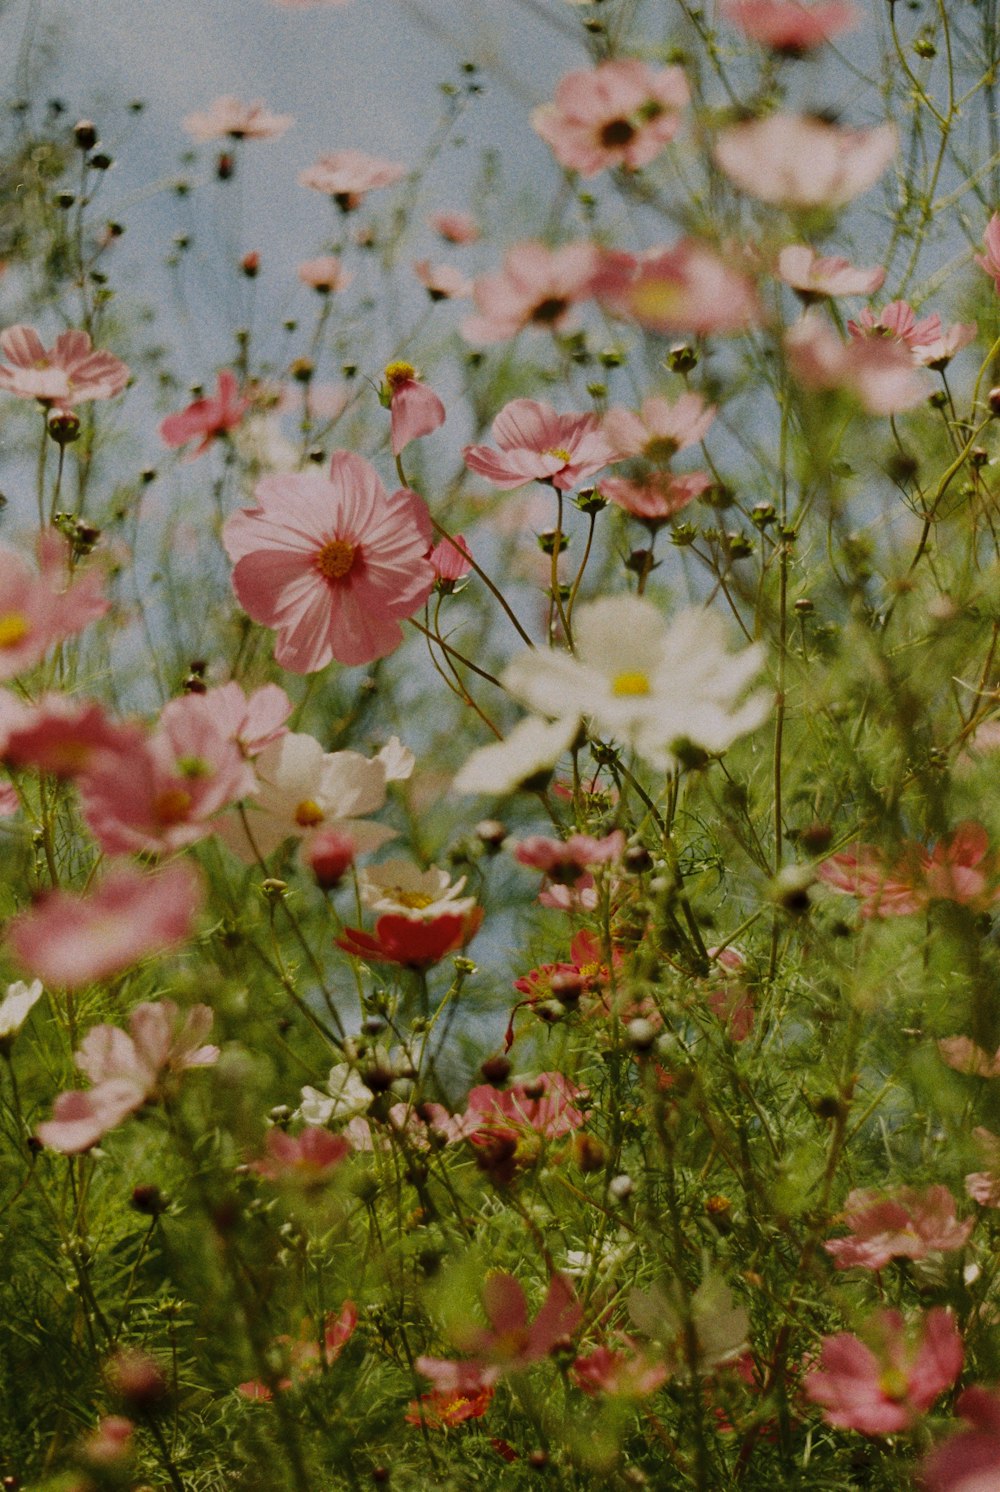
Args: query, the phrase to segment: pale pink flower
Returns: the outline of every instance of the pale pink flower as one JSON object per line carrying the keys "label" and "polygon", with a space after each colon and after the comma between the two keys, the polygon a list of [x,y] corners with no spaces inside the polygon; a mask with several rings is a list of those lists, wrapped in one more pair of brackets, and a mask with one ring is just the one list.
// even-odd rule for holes
{"label": "pale pink flower", "polygon": [[432,301],[438,301],[446,299],[464,299],[472,296],[474,288],[473,281],[456,268],[446,264],[432,264],[429,259],[414,261],[413,268],[414,272],[427,291]]}
{"label": "pale pink flower", "polygon": [[551,405],[528,399],[517,399],[507,404],[493,422],[492,433],[499,450],[482,445],[467,446],[463,452],[466,465],[502,490],[511,490],[532,481],[546,482],[560,490],[568,490],[615,459],[615,453],[602,430],[599,419],[593,414],[557,414]]}
{"label": "pale pink flower", "polygon": [[995,1492],[1000,1485],[1000,1392],[973,1385],[958,1398],[955,1407],[956,1413],[967,1422],[967,1428],[952,1436],[931,1453],[922,1466],[922,1485],[930,1492]]}
{"label": "pale pink flower", "polygon": [[937,313],[918,321],[907,301],[894,301],[876,314],[867,308],[862,311],[858,322],[848,321],[848,331],[855,339],[886,337],[902,343],[909,349],[914,365],[938,368],[946,366],[956,352],[973,341],[978,329],[976,323],[954,324],[944,329]]}
{"label": "pale pink flower", "polygon": [[297,272],[299,281],[323,294],[341,291],[347,288],[354,279],[353,272],[345,269],[340,259],[332,255],[325,255],[299,263]]}
{"label": "pale pink flower", "polygon": [[0,543],[0,679],[14,678],[37,665],[52,646],[77,633],[107,613],[111,606],[103,597],[103,574],[95,568],[76,569],[70,579],[67,565],[69,546],[54,530],[46,530],[39,542],[39,572],[32,570],[15,550]]}
{"label": "pale pink flower", "polygon": [[574,306],[591,295],[593,281],[601,262],[601,254],[594,244],[584,241],[571,243],[553,250],[538,241],[526,241],[513,246],[506,252],[501,271],[478,277],[474,283],[473,297],[478,314],[466,318],[461,325],[462,335],[473,344],[482,345],[509,340],[529,326],[560,333],[570,327]]}
{"label": "pale pink flower", "polygon": [[177,448],[197,438],[200,442],[189,454],[189,459],[194,459],[206,451],[214,440],[239,426],[250,405],[250,399],[240,396],[235,375],[229,370],[221,370],[217,376],[217,391],[215,397],[199,397],[183,410],[167,416],[160,424],[159,431],[161,439],[168,447]]}
{"label": "pale pink flower", "polygon": [[406,169],[403,165],[356,150],[349,149],[323,155],[311,166],[299,173],[299,184],[330,196],[345,213],[358,208],[368,192],[394,185],[405,175]]}
{"label": "pale pink flower", "polygon": [[698,496],[713,485],[711,476],[703,472],[679,474],[661,471],[639,480],[620,478],[604,478],[600,485],[600,494],[653,530],[672,519]]}
{"label": "pale pink flower", "polygon": [[808,245],[792,244],[784,247],[777,257],[777,276],[807,300],[826,296],[869,295],[881,289],[887,271],[881,267],[863,268],[854,266],[845,258],[838,256],[820,256]]}
{"label": "pale pink flower", "polygon": [[268,1180],[310,1187],[324,1183],[352,1149],[349,1141],[321,1126],[308,1126],[294,1137],[277,1128],[269,1130],[265,1141],[267,1153],[263,1159],[251,1163],[251,1169]]}
{"label": "pale pink flower", "polygon": [[145,741],[128,740],[120,751],[106,750],[89,763],[78,779],[84,820],[106,854],[176,851],[207,836],[215,828],[214,817],[225,807],[256,792],[256,777],[242,752],[219,718],[208,695],[190,694],[171,701],[163,708],[156,730]]}
{"label": "pale pink flower", "polygon": [[562,1275],[553,1275],[546,1298],[534,1321],[529,1324],[526,1299],[522,1287],[512,1275],[490,1271],[483,1285],[483,1303],[489,1326],[485,1328],[468,1327],[462,1334],[461,1348],[476,1355],[463,1361],[443,1360],[422,1356],[415,1360],[415,1368],[432,1381],[438,1392],[472,1393],[495,1383],[505,1372],[516,1371],[542,1360],[569,1338],[579,1325],[583,1313],[569,1282]]}
{"label": "pale pink flower", "polygon": [[633,171],[650,164],[677,132],[682,111],[691,99],[685,75],[678,66],[657,70],[637,59],[605,62],[567,74],[557,85],[554,100],[535,109],[530,117],[533,128],[550,146],[559,164],[590,178],[606,168],[620,166]]}
{"label": "pale pink flower", "polygon": [[598,907],[598,894],[593,875],[588,872],[583,875],[571,886],[554,883],[545,884],[537,896],[538,903],[545,908],[577,916],[593,913]]}
{"label": "pale pink flower", "polygon": [[994,1078],[1000,1076],[1000,1049],[991,1056],[968,1037],[961,1036],[938,1039],[937,1046],[943,1061],[951,1068],[964,1074],[987,1078]]}
{"label": "pale pink flower", "polygon": [[445,210],[429,215],[428,224],[447,242],[458,245],[466,245],[477,241],[481,236],[481,231],[474,217],[467,212],[455,210]]}
{"label": "pale pink flower", "polygon": [[84,771],[104,752],[111,752],[118,760],[141,748],[145,734],[140,726],[115,722],[109,719],[98,702],[55,693],[44,694],[32,707],[22,706],[18,720],[8,731],[3,752],[4,761],[16,768],[29,767],[64,778],[72,778]]}
{"label": "pale pink flower", "polygon": [[843,1213],[844,1222],[852,1231],[847,1237],[828,1240],[823,1245],[841,1270],[854,1267],[880,1271],[894,1258],[923,1259],[932,1253],[952,1251],[964,1247],[974,1225],[973,1218],[959,1223],[955,1213],[955,1198],[946,1186],[936,1185],[922,1189],[902,1186],[889,1195],[873,1190],[856,1189],[849,1194]]}
{"label": "pale pink flower", "polygon": [[688,238],[672,246],[654,249],[637,257],[621,253],[605,254],[600,271],[592,283],[595,296],[611,311],[658,333],[726,334],[742,332],[759,323],[763,314],[752,281],[708,246]]}
{"label": "pale pink flower", "polygon": [[861,913],[863,917],[908,915],[924,909],[932,900],[948,900],[984,911],[1000,897],[996,857],[990,854],[988,836],[982,825],[966,820],[949,836],[938,841],[931,852],[918,843],[904,841],[897,861],[890,865],[881,849],[863,845],[829,858],[819,867],[818,876],[838,892],[862,897]]}
{"label": "pale pink flower", "polygon": [[388,398],[391,418],[391,439],[393,454],[397,457],[412,440],[428,435],[441,426],[446,420],[445,407],[439,396],[419,379],[413,366],[405,361],[392,361],[385,369],[385,392],[383,396]]}
{"label": "pale pink flower", "polygon": [[978,1148],[989,1169],[983,1172],[967,1174],[964,1179],[966,1194],[983,1207],[1000,1208],[1000,1138],[985,1127],[978,1126],[971,1131]]}
{"label": "pale pink flower", "polygon": [[922,372],[914,367],[913,357],[907,348],[896,340],[884,338],[842,341],[838,334],[814,312],[808,311],[785,333],[784,343],[789,369],[798,383],[814,391],[840,390],[852,396],[868,414],[885,416],[907,410],[923,402],[932,391]]}
{"label": "pale pink flower", "polygon": [[[998,292],[1000,292],[1000,213],[993,213],[984,234],[984,245],[987,252],[983,255],[974,255],[975,263],[993,278]],[[0,338],[0,346],[4,339]]]}
{"label": "pale pink flower", "polygon": [[720,134],[713,152],[714,161],[739,190],[761,202],[791,208],[840,207],[869,189],[879,178],[896,155],[898,140],[894,126],[887,124],[870,129],[853,130],[827,123],[807,115],[773,114],[765,118],[731,126]]}
{"label": "pale pink flower", "polygon": [[572,885],[587,868],[620,860],[625,850],[625,836],[623,830],[615,830],[601,839],[577,832],[564,841],[540,835],[530,836],[513,847],[514,858],[521,864],[543,871],[551,880]]}
{"label": "pale pink flower", "polygon": [[64,331],[47,351],[35,331],[26,325],[16,325],[0,333],[0,347],[9,363],[0,365],[0,387],[19,397],[36,399],[45,406],[68,408],[78,403],[114,397],[124,391],[130,376],[129,367],[110,353],[93,349],[90,337],[84,330]]}
{"label": "pale pink flower", "polygon": [[[272,1382],[277,1391],[296,1389],[311,1376],[336,1362],[357,1327],[358,1311],[353,1301],[348,1300],[343,1303],[339,1314],[329,1311],[322,1322],[322,1351],[317,1326],[308,1318],[302,1320],[297,1337],[284,1333],[274,1339],[270,1355],[280,1348],[284,1359],[284,1372]],[[258,1402],[272,1399],[272,1388],[258,1380],[238,1384],[238,1392],[247,1398]]]}
{"label": "pale pink flower", "polygon": [[698,393],[684,393],[675,402],[659,396],[647,398],[637,413],[619,406],[609,410],[602,420],[603,432],[622,458],[640,456],[657,463],[666,463],[679,451],[702,441],[713,421],[717,410],[715,405],[707,405]]}
{"label": "pale pink flower", "polygon": [[914,1331],[907,1331],[902,1315],[896,1310],[879,1311],[868,1324],[869,1346],[854,1334],[844,1333],[824,1339],[818,1366],[805,1375],[802,1386],[807,1397],[823,1407],[826,1422],[836,1427],[853,1429],[867,1435],[885,1435],[907,1430],[957,1378],[963,1363],[963,1342],[951,1311],[937,1307],[928,1312]]}
{"label": "pale pink flower", "polygon": [[667,1364],[643,1354],[637,1340],[620,1333],[624,1350],[599,1346],[587,1354],[577,1357],[571,1371],[574,1381],[584,1394],[592,1397],[600,1394],[615,1398],[640,1398],[655,1392],[666,1381],[669,1374]]}
{"label": "pale pink flower", "polygon": [[236,141],[247,139],[267,140],[280,138],[295,121],[292,116],[273,114],[260,99],[246,104],[231,95],[225,95],[214,100],[206,111],[189,113],[182,122],[183,127],[197,142],[205,142],[227,138]]}
{"label": "pale pink flower", "polygon": [[405,488],[388,495],[372,465],[352,452],[338,451],[332,456],[329,479],[314,471],[265,477],[254,491],[258,506],[232,514],[223,527],[223,542],[234,565],[233,586],[240,604],[254,620],[279,632],[274,655],[280,665],[295,673],[311,673],[323,668],[333,659],[348,665],[368,663],[393,651],[403,639],[399,620],[412,615],[428,597],[436,576],[426,557],[431,546],[431,528],[423,500]]}
{"label": "pale pink flower", "polygon": [[861,22],[861,12],[848,0],[817,0],[809,5],[797,0],[720,0],[720,9],[725,18],[750,38],[776,51],[793,55],[800,55],[829,41],[843,32],[855,29]]}
{"label": "pale pink flower", "polygon": [[8,927],[7,941],[18,963],[47,986],[75,990],[120,973],[147,956],[170,948],[189,938],[202,897],[200,878],[188,863],[177,863],[151,876],[127,866],[115,868],[84,895],[58,890],[46,893],[32,908],[16,916]]}
{"label": "pale pink flower", "polygon": [[452,537],[443,537],[429,554],[429,560],[435,571],[438,580],[451,583],[464,578],[471,572],[472,564],[469,548],[463,535],[457,534]]}
{"label": "pale pink flower", "polygon": [[269,745],[287,733],[286,721],[293,711],[293,704],[284,690],[276,684],[263,685],[248,696],[239,684],[234,682],[208,689],[201,697],[223,736],[235,743],[243,755],[250,758],[256,757]]}

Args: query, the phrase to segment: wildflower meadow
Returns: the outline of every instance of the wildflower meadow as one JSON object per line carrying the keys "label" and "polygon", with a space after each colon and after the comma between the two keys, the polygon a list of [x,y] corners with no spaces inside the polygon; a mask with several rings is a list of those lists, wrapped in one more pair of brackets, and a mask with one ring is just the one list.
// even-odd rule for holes
{"label": "wildflower meadow", "polygon": [[[1000,17],[996,0],[313,0],[202,0],[233,37],[232,85],[175,113],[107,85],[96,56],[70,76],[72,7],[6,0],[0,181],[0,1486],[8,1492],[469,1492],[1000,1490]],[[193,19],[174,57],[155,29],[190,0],[135,0],[128,49],[171,77],[200,66]],[[296,143],[303,100],[342,88],[365,100],[315,152]],[[378,57],[418,53],[405,79]]]}

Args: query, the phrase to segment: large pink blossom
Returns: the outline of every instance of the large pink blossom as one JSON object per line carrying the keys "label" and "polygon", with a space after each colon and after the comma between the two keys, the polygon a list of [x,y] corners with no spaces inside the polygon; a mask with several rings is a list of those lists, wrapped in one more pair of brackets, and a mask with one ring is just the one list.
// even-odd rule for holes
{"label": "large pink blossom", "polygon": [[802,1386],[807,1397],[823,1407],[825,1420],[833,1426],[852,1429],[868,1435],[888,1435],[909,1429],[934,1400],[957,1380],[963,1361],[962,1340],[951,1312],[937,1307],[928,1312],[914,1332],[907,1332],[902,1315],[894,1310],[881,1311],[871,1320],[867,1334],[871,1345],[851,1333],[843,1333],[824,1339],[818,1366],[805,1375]]}
{"label": "large pink blossom", "polygon": [[514,489],[532,481],[548,482],[557,489],[568,490],[615,459],[616,454],[602,430],[599,419],[593,414],[558,414],[549,404],[527,399],[517,399],[507,404],[493,422],[491,431],[499,451],[483,445],[467,446],[463,452],[466,465],[502,490]]}
{"label": "large pink blossom", "polygon": [[463,320],[461,331],[465,339],[478,346],[511,339],[528,326],[561,333],[570,326],[575,305],[591,295],[593,281],[601,262],[601,255],[595,245],[585,241],[572,243],[553,249],[533,240],[513,245],[507,252],[500,271],[478,277],[474,282],[473,295],[477,313]]}
{"label": "large pink blossom", "polygon": [[843,1215],[844,1221],[851,1231],[846,1237],[827,1240],[824,1246],[841,1270],[856,1267],[877,1271],[882,1269],[894,1258],[922,1259],[932,1253],[953,1251],[964,1246],[974,1226],[973,1218],[959,1223],[955,1213],[955,1198],[946,1186],[934,1185],[921,1190],[911,1187],[902,1187],[887,1195],[876,1190],[854,1190],[848,1196]]}
{"label": "large pink blossom", "polygon": [[932,390],[925,374],[915,367],[912,354],[900,341],[890,338],[872,338],[841,340],[836,331],[814,311],[807,311],[785,334],[784,343],[788,365],[794,379],[805,388],[818,392],[839,390],[853,397],[868,414],[885,416],[907,410],[923,402]]}
{"label": "large pink blossom", "polygon": [[683,71],[678,66],[656,70],[638,59],[602,62],[593,68],[577,70],[564,76],[557,86],[554,101],[535,108],[530,119],[534,130],[550,145],[559,164],[588,178],[617,165],[634,171],[649,164],[678,131],[681,113],[691,97]]}
{"label": "large pink blossom", "polygon": [[186,940],[192,934],[194,919],[201,902],[201,881],[191,865],[182,862],[170,866],[155,875],[146,875],[128,866],[117,867],[83,895],[57,889],[44,895],[32,908],[15,917],[8,927],[7,942],[20,966],[50,987],[75,990],[120,973],[150,954],[159,953]]}
{"label": "large pink blossom", "polygon": [[854,130],[826,123],[808,115],[774,114],[765,118],[731,126],[720,134],[713,152],[715,163],[741,191],[761,202],[792,208],[840,207],[867,190],[877,181],[896,154],[898,142],[895,127],[887,124],[872,129]]}
{"label": "large pink blossom", "polygon": [[1000,1484],[1000,1391],[974,1386],[965,1390],[955,1405],[956,1412],[966,1423],[967,1427],[943,1442],[924,1462],[922,1468],[922,1485],[930,1492],[996,1492]]}
{"label": "large pink blossom", "polygon": [[708,246],[694,239],[684,239],[674,245],[655,249],[636,257],[622,253],[606,254],[591,287],[606,309],[659,333],[729,334],[744,331],[760,322],[763,313],[751,279]]}
{"label": "large pink blossom", "polygon": [[9,728],[5,719],[6,740],[3,750],[4,761],[15,768],[31,767],[64,778],[74,778],[88,769],[105,753],[110,753],[120,762],[143,748],[144,732],[138,725],[111,721],[98,702],[57,693],[44,694],[32,707],[21,705]]}
{"label": "large pink blossom", "polygon": [[817,0],[809,5],[797,0],[720,0],[720,9],[725,18],[751,39],[779,52],[799,55],[820,46],[843,32],[854,29],[861,23],[861,12],[848,0]]}
{"label": "large pink blossom", "polygon": [[130,377],[129,367],[109,352],[94,349],[89,335],[84,331],[72,330],[61,333],[50,350],[46,350],[34,328],[17,324],[0,333],[0,347],[8,361],[0,366],[0,388],[23,398],[35,399],[46,406],[70,407],[78,403],[114,397],[124,390]]}
{"label": "large pink blossom", "polygon": [[881,289],[887,271],[881,267],[862,268],[853,265],[845,258],[838,256],[820,256],[809,246],[802,244],[788,244],[779,252],[777,263],[777,276],[798,292],[805,300],[846,295],[870,295]]}
{"label": "large pink blossom", "polygon": [[223,528],[223,542],[234,565],[233,584],[239,602],[254,620],[279,632],[274,655],[281,666],[297,673],[313,673],[334,659],[349,665],[368,663],[393,651],[403,639],[399,620],[412,615],[428,597],[436,576],[427,558],[433,537],[425,504],[415,493],[404,488],[388,495],[371,463],[352,453],[340,450],[332,456],[329,479],[314,471],[266,477],[256,487],[257,507],[232,514]]}
{"label": "large pink blossom", "polygon": [[489,1326],[484,1328],[469,1326],[463,1333],[460,1347],[474,1355],[463,1361],[445,1360],[422,1356],[415,1359],[415,1368],[431,1380],[438,1392],[470,1393],[494,1384],[504,1373],[521,1369],[543,1359],[570,1337],[580,1323],[582,1311],[569,1282],[561,1275],[553,1274],[546,1298],[533,1322],[529,1323],[527,1303],[522,1287],[512,1275],[492,1271],[486,1278],[483,1288],[483,1303]]}
{"label": "large pink blossom", "polygon": [[189,454],[192,460],[207,450],[215,439],[238,427],[250,405],[250,400],[239,395],[237,380],[231,370],[221,370],[217,376],[217,391],[214,397],[199,397],[183,410],[167,416],[160,424],[159,431],[161,439],[167,447],[176,448],[198,438],[199,443]]}
{"label": "large pink blossom", "polygon": [[183,128],[199,143],[225,138],[237,141],[246,139],[265,140],[280,138],[294,122],[293,116],[273,114],[260,99],[247,104],[230,94],[215,99],[206,111],[193,112],[183,119]]}
{"label": "large pink blossom", "polygon": [[1000,897],[1000,869],[995,855],[990,853],[987,831],[975,821],[965,821],[930,849],[909,840],[891,862],[880,848],[863,844],[830,857],[818,868],[818,876],[835,891],[861,898],[861,915],[867,918],[909,915],[924,910],[933,900],[948,900],[984,911]]}
{"label": "large pink blossom", "polygon": [[394,185],[405,175],[406,168],[401,164],[382,158],[370,156],[358,150],[349,149],[323,155],[311,166],[298,173],[299,184],[330,196],[345,213],[360,207],[364,198],[370,191]]}
{"label": "large pink blossom", "polygon": [[14,549],[0,543],[0,680],[12,679],[34,667],[55,644],[78,633],[110,609],[103,595],[103,574],[97,568],[77,569],[69,579],[67,543],[53,530],[46,531],[39,541],[39,571],[34,571]]}

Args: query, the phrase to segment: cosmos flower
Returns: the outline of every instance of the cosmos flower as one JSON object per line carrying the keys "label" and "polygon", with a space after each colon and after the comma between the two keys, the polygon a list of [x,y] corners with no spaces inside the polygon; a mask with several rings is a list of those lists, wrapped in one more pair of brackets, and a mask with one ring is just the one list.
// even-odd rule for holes
{"label": "cosmos flower", "polygon": [[593,414],[557,414],[552,405],[529,399],[517,399],[507,404],[493,422],[491,431],[499,451],[483,445],[467,446],[463,452],[466,465],[502,490],[511,490],[534,480],[547,482],[559,490],[567,491],[615,459],[615,452],[602,429],[600,420]]}
{"label": "cosmos flower", "polygon": [[214,440],[239,426],[250,405],[250,400],[239,395],[237,380],[231,370],[221,370],[217,376],[217,391],[215,397],[199,397],[183,410],[167,416],[159,426],[160,439],[170,448],[180,447],[197,438],[200,442],[189,454],[189,459],[194,459],[208,450]]}
{"label": "cosmos flower", "polygon": [[553,102],[536,107],[531,116],[532,128],[550,145],[559,164],[589,179],[610,166],[636,170],[650,164],[677,132],[682,111],[690,101],[690,91],[681,68],[672,67],[656,70],[638,59],[605,62],[567,74],[557,85]]}
{"label": "cosmos flower", "polygon": [[0,333],[0,347],[8,361],[0,366],[0,388],[23,398],[35,399],[47,407],[69,408],[78,403],[111,398],[124,391],[130,376],[129,367],[109,352],[93,349],[89,334],[74,329],[61,333],[50,350],[46,350],[34,328],[17,324]]}
{"label": "cosmos flower", "polygon": [[292,116],[273,114],[260,99],[248,104],[231,95],[225,95],[214,100],[206,111],[193,112],[182,120],[184,129],[199,143],[222,139],[238,141],[246,139],[267,140],[280,138],[295,121]]}
{"label": "cosmos flower", "polygon": [[896,1310],[879,1311],[870,1321],[867,1336],[871,1344],[848,1332],[824,1338],[818,1365],[804,1376],[802,1387],[807,1397],[823,1407],[826,1423],[870,1435],[885,1435],[907,1430],[957,1378],[963,1363],[963,1343],[951,1311],[937,1307],[928,1312],[914,1331],[907,1331],[902,1315]]}
{"label": "cosmos flower", "polygon": [[720,134],[712,154],[717,165],[739,190],[764,203],[793,209],[842,206],[872,187],[893,159],[899,146],[895,127],[887,124],[870,129],[850,130],[806,115],[774,114],[765,118],[731,126]]}

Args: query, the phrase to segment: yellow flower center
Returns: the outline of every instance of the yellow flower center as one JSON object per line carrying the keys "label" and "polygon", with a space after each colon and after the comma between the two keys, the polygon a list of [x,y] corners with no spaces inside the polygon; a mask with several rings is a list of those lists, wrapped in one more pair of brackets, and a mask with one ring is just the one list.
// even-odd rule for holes
{"label": "yellow flower center", "polygon": [[325,816],[323,811],[314,800],[308,799],[299,802],[295,808],[294,819],[297,825],[303,828],[314,827],[322,822]]}
{"label": "yellow flower center", "polygon": [[413,365],[404,361],[393,361],[388,364],[384,371],[385,380],[392,392],[402,383],[414,380],[416,376],[416,371]]}
{"label": "yellow flower center", "polygon": [[545,454],[555,457],[565,462],[569,462],[570,458],[570,452],[564,448],[547,448]]}
{"label": "yellow flower center", "polygon": [[354,564],[357,550],[355,545],[346,540],[333,539],[326,542],[316,555],[314,561],[315,568],[327,580],[338,580],[346,576],[351,570]]}
{"label": "yellow flower center", "polygon": [[417,891],[406,891],[399,887],[393,887],[389,893],[396,902],[412,909],[422,909],[432,904],[435,899],[432,895]]}
{"label": "yellow flower center", "polygon": [[159,794],[154,803],[154,818],[160,826],[166,827],[183,821],[192,806],[192,796],[181,788],[169,788]]}
{"label": "yellow flower center", "polygon": [[645,446],[644,451],[646,458],[654,462],[660,463],[669,461],[679,448],[677,440],[670,436],[652,436]]}
{"label": "yellow flower center", "polygon": [[612,693],[616,696],[640,696],[649,694],[651,690],[649,678],[643,671],[625,671],[616,675],[612,682]]}
{"label": "yellow flower center", "polygon": [[906,1399],[909,1389],[909,1382],[905,1373],[897,1367],[890,1366],[883,1371],[879,1379],[879,1386],[882,1392],[888,1399],[898,1402]]}
{"label": "yellow flower center", "polygon": [[0,615],[0,649],[16,646],[28,635],[30,628],[27,618],[20,612],[12,612]]}

